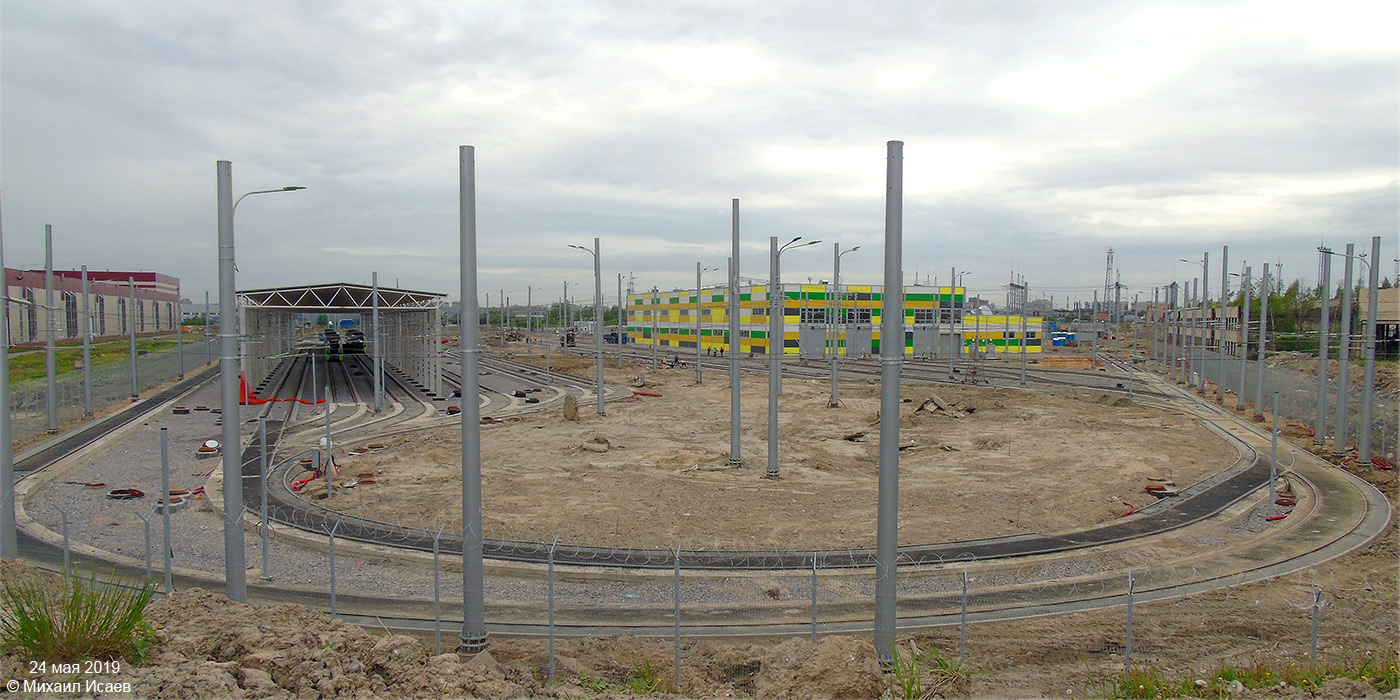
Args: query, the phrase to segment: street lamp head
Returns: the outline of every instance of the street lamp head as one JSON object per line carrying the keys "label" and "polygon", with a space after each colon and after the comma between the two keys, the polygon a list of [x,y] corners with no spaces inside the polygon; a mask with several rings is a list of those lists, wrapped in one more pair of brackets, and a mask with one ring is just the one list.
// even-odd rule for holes
{"label": "street lamp head", "polygon": [[281,191],[291,191],[304,190],[308,188],[302,186],[296,186],[284,186]]}

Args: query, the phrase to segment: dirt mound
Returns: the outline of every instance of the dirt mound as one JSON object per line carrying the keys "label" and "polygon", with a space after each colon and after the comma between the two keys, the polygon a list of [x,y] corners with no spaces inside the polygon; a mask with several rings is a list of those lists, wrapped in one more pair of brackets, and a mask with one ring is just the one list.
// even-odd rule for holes
{"label": "dirt mound", "polygon": [[1090,357],[1086,356],[1042,356],[1036,361],[1042,366],[1047,367],[1067,369],[1081,369],[1085,370],[1092,369],[1093,365]]}
{"label": "dirt mound", "polygon": [[433,658],[429,648],[416,638],[398,635],[373,636],[360,628],[329,618],[317,610],[295,605],[254,606],[237,603],[197,587],[151,603],[147,616],[162,638],[154,653],[154,665],[132,669],[134,694],[148,698],[223,697],[423,697],[508,697],[526,695],[537,689],[530,674],[517,674],[508,679],[508,670],[489,659],[466,662],[453,653]]}
{"label": "dirt mound", "polygon": [[872,644],[850,637],[838,636],[823,639],[815,646],[803,639],[788,640],[772,648],[764,658],[756,684],[754,696],[757,700],[776,698],[874,698],[880,696],[886,684]]}

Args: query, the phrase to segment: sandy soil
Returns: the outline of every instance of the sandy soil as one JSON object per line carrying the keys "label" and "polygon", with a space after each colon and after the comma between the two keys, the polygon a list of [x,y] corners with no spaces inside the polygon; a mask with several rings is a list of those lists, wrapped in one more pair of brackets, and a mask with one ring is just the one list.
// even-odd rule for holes
{"label": "sandy soil", "polygon": [[[646,375],[645,391],[662,394],[609,404],[605,418],[583,405],[578,422],[566,420],[560,408],[482,428],[484,520],[487,536],[517,539],[631,547],[754,548],[798,549],[873,545],[879,450],[879,388],[876,382],[848,382],[841,388],[842,408],[828,409],[829,382],[786,379],[780,407],[781,480],[763,479],[767,462],[766,377],[743,377],[742,468],[729,468],[728,376],[715,372],[697,386],[690,370],[668,369]],[[968,387],[905,386],[901,415],[901,543],[910,544],[1076,529],[1110,520],[1157,499],[1142,492],[1150,477],[1169,479],[1184,487],[1235,464],[1237,450],[1184,416],[1112,396],[1073,390],[1030,391]],[[330,507],[375,520],[460,527],[459,429],[452,427],[383,439],[385,451],[351,457],[342,468],[341,482],[372,472],[376,483],[338,492]],[[574,357],[554,365],[589,377],[593,363]],[[639,368],[628,374],[612,368],[607,379],[635,386]],[[948,410],[928,402],[937,395]]]}

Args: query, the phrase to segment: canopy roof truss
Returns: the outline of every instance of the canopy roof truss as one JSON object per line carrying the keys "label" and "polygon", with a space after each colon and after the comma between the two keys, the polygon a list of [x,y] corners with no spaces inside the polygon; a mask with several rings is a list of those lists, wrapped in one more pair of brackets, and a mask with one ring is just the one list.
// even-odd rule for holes
{"label": "canopy roof truss", "polygon": [[[340,283],[327,284],[240,291],[236,293],[238,304],[246,308],[300,313],[311,312],[348,313],[372,311],[374,290],[371,286]],[[385,312],[435,309],[444,303],[446,294],[379,287],[379,309]]]}

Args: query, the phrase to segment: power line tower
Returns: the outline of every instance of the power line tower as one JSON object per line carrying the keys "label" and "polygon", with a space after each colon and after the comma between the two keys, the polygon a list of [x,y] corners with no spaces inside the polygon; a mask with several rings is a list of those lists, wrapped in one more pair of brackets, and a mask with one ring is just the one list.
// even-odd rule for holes
{"label": "power line tower", "polygon": [[[1103,289],[1104,294],[1103,298],[1106,305],[1109,301],[1113,297],[1113,290],[1115,282],[1114,271],[1114,251],[1111,247],[1107,249],[1105,279]],[[1112,320],[1114,314],[1110,313],[1110,323]]]}

